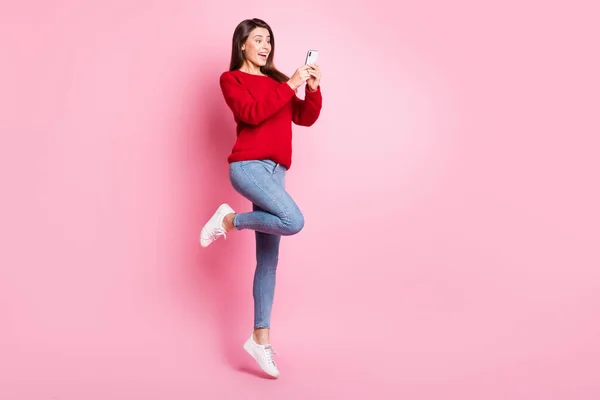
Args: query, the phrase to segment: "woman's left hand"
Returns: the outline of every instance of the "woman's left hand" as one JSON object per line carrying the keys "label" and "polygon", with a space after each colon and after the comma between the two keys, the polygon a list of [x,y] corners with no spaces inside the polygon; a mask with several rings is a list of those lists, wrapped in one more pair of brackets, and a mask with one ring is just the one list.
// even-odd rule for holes
{"label": "woman's left hand", "polygon": [[307,85],[310,91],[316,91],[320,83],[321,73],[318,64],[315,63],[310,65],[310,69],[308,69],[308,71],[311,76],[307,81]]}

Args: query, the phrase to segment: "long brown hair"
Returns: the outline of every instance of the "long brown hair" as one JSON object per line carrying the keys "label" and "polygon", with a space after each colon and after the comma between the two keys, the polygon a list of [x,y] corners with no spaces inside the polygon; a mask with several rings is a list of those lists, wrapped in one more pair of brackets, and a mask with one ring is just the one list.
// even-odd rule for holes
{"label": "long brown hair", "polygon": [[264,21],[260,19],[255,18],[251,19],[247,19],[238,24],[234,32],[232,42],[232,48],[230,66],[230,72],[238,69],[242,66],[245,59],[244,53],[241,48],[248,38],[251,32],[258,27],[267,29],[270,35],[271,51],[267,59],[265,66],[260,67],[260,71],[264,74],[273,78],[281,83],[288,81],[289,77],[281,72],[274,66],[275,42],[274,36],[271,27]]}

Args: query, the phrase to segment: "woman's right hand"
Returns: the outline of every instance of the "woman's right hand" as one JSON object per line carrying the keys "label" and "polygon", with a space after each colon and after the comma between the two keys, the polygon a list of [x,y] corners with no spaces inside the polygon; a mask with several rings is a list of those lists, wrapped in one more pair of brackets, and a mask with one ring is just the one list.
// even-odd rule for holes
{"label": "woman's right hand", "polygon": [[290,87],[295,90],[308,80],[311,76],[308,71],[311,68],[307,65],[304,65],[296,70],[292,77],[286,82]]}

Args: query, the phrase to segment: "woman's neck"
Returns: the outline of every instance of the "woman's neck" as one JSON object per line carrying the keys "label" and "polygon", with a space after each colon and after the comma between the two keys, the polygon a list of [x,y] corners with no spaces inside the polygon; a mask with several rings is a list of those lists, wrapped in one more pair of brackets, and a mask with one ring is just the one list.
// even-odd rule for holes
{"label": "woman's neck", "polygon": [[238,69],[243,72],[250,74],[257,75],[265,75],[261,72],[260,67],[259,67],[251,63],[245,62],[244,62],[242,66]]}

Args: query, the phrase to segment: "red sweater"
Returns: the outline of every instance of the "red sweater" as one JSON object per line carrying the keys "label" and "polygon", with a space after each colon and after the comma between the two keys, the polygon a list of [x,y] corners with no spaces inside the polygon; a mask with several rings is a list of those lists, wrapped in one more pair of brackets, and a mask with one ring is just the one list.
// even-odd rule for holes
{"label": "red sweater", "polygon": [[228,158],[228,162],[269,159],[282,165],[289,169],[292,163],[292,123],[303,126],[310,126],[315,123],[319,116],[322,105],[321,90],[319,86],[315,92],[306,89],[305,100],[298,98],[292,88],[286,83],[280,83],[269,77],[246,73],[238,70],[224,72],[220,78],[220,84],[225,101],[232,112],[237,125],[237,139],[231,153]]}

